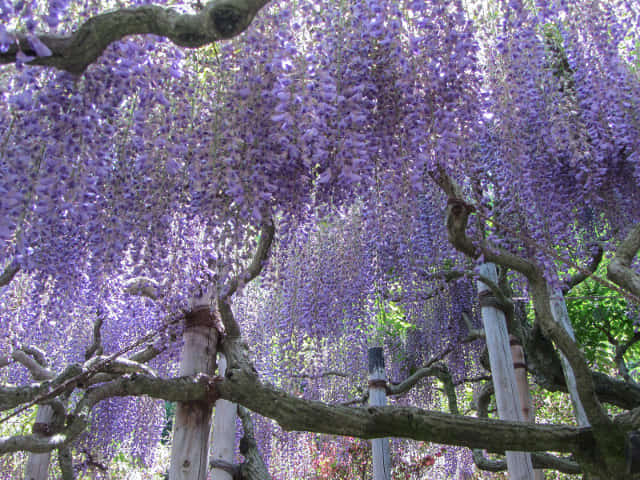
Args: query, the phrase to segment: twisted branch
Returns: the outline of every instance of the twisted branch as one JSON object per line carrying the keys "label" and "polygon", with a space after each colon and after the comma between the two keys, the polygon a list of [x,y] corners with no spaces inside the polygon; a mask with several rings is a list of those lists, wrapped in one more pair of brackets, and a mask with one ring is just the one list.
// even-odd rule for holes
{"label": "twisted branch", "polygon": [[86,21],[71,36],[37,35],[37,39],[51,52],[49,56],[38,56],[27,36],[22,34],[14,35],[16,41],[10,45],[7,51],[0,54],[0,64],[15,63],[19,52],[35,57],[29,64],[52,67],[75,74],[82,74],[87,67],[96,61],[102,53],[110,44],[130,35],[153,34],[167,38],[176,45],[189,48],[198,48],[222,39],[227,39],[238,35],[248,27],[259,10],[267,4],[270,0],[212,0],[204,5],[200,11],[195,14],[182,14],[172,9],[154,5],[146,5],[134,8],[124,8],[94,16]]}

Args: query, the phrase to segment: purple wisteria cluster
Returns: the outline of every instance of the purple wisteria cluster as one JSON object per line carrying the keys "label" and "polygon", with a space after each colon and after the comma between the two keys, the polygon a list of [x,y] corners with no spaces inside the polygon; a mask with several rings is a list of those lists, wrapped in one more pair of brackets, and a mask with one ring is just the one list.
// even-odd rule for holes
{"label": "purple wisteria cluster", "polygon": [[[0,294],[0,327],[11,333],[0,344],[2,355],[27,343],[40,346],[56,366],[83,359],[96,317],[104,320],[102,343],[108,355],[163,325],[209,285],[222,285],[248,261],[261,223],[273,217],[278,237],[262,281],[243,290],[233,305],[262,377],[302,397],[341,402],[362,394],[367,345],[383,344],[392,380],[410,374],[435,355],[452,348],[447,360],[455,380],[478,373],[478,344],[461,345],[469,331],[463,317],[478,325],[472,260],[453,250],[443,221],[447,198],[431,179],[439,168],[448,173],[477,205],[471,229],[475,241],[487,240],[544,264],[555,279],[555,264],[549,248],[578,259],[588,255],[591,241],[612,240],[640,217],[640,135],[637,31],[640,14],[632,2],[538,2],[530,9],[518,1],[496,2],[497,17],[472,22],[463,2],[368,0],[301,2],[291,5],[276,1],[239,38],[190,51],[148,35],[115,42],[80,76],[32,67],[24,52],[0,73],[0,266],[16,265],[21,271]],[[163,412],[157,403],[118,398],[95,409],[95,426],[82,440],[82,445],[110,459],[115,452],[111,438],[145,462],[159,437]],[[15,44],[14,32],[24,33],[38,57],[52,54],[36,35],[40,30],[67,34],[96,12],[101,5],[52,0],[46,6],[33,2],[0,0],[0,52]],[[259,434],[261,449],[275,469],[288,469],[279,455],[302,441],[261,420]],[[177,344],[166,334],[159,346],[167,351],[152,364],[163,375],[175,373]],[[429,383],[397,402],[425,406],[435,402]],[[153,299],[133,296],[126,286],[137,277],[153,283]],[[28,371],[15,368],[6,379],[21,384],[30,381]],[[304,436],[309,456],[323,443]]]}
{"label": "purple wisteria cluster", "polygon": [[541,2],[535,13],[516,2],[509,2],[495,26],[501,33],[488,50],[485,76],[488,92],[478,151],[474,156],[478,173],[485,172],[480,180],[486,185],[484,201],[498,222],[517,229],[533,242],[528,244],[498,226],[493,231],[504,245],[523,249],[553,270],[552,260],[533,244],[562,247],[562,254],[580,257],[587,256],[590,241],[611,240],[611,234],[638,220],[636,205],[639,199],[638,178],[638,104],[637,59],[630,54],[629,44],[637,32],[638,10],[627,2],[615,2],[606,5]]}

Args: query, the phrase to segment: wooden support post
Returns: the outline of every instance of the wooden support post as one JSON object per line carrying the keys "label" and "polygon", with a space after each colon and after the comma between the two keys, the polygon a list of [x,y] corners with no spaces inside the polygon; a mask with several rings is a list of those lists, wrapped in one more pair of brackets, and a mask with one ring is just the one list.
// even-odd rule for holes
{"label": "wooden support post", "polygon": [[[383,349],[380,347],[373,347],[368,349],[369,393],[369,404],[372,406],[382,406],[386,405],[386,376],[384,362]],[[391,472],[390,447],[388,438],[380,438],[371,440],[372,444],[373,480],[391,480]]]}
{"label": "wooden support post", "polygon": [[[215,404],[215,410],[214,423],[212,435],[211,460],[218,460],[232,464],[234,460],[236,432],[237,404],[223,399],[218,399]],[[232,480],[232,475],[226,470],[216,468],[212,468],[211,480]],[[218,361],[218,374],[224,378],[227,364],[226,358],[223,354],[219,354]]]}
{"label": "wooden support post", "polygon": [[[169,480],[206,480],[208,471],[208,455],[211,424],[212,404],[202,402],[177,403],[169,475]],[[214,318],[209,307],[209,302],[204,301],[195,305],[190,313],[186,315],[181,356],[180,376],[188,376],[202,373],[212,377],[215,375],[216,361],[216,350],[218,335]]]}
{"label": "wooden support post", "polygon": [[[481,299],[492,296],[489,287],[479,280],[477,286],[481,302],[482,319],[485,332],[499,417],[504,420],[523,421],[518,392],[505,316],[501,310]],[[534,476],[530,453],[507,451],[506,456],[509,478],[513,480],[533,480]],[[480,274],[497,284],[497,272],[494,264],[486,263],[480,266]]]}
{"label": "wooden support post", "polygon": [[[588,419],[578,395],[576,380],[572,368],[563,353],[560,351],[560,358],[567,386],[574,410],[577,422],[579,426],[591,426]],[[553,317],[556,322],[561,325],[573,340],[575,340],[575,335],[569,317],[564,297],[560,289],[556,289],[550,293],[550,304]]]}
{"label": "wooden support post", "polygon": [[[33,452],[29,455],[25,469],[25,480],[47,480],[48,476],[48,470],[51,456],[51,452],[37,454]],[[47,405],[40,405],[37,410],[34,428],[34,433],[40,433],[46,435],[50,434],[47,430],[53,418],[54,413],[52,408]]]}
{"label": "wooden support post", "polygon": [[[524,350],[519,340],[515,336],[510,335],[510,342],[517,387],[520,401],[520,404],[523,420],[531,423],[535,423],[535,411],[533,407],[528,380],[527,368]],[[534,480],[544,480],[544,474],[542,469],[534,469]]]}

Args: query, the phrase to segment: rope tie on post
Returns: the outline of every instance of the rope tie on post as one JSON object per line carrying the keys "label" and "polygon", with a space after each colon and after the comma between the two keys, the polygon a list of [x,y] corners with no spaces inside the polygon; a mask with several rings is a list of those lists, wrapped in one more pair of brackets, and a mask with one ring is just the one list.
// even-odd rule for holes
{"label": "rope tie on post", "polygon": [[185,314],[185,329],[187,329],[199,326],[209,327],[216,328],[216,324],[215,319],[210,310],[209,307],[204,307],[194,310],[190,311]]}
{"label": "rope tie on post", "polygon": [[54,432],[52,427],[48,423],[40,422],[36,422],[33,424],[32,431],[35,435],[36,434],[42,435],[48,437],[53,436],[55,432]]}
{"label": "rope tie on post", "polygon": [[485,290],[487,291],[480,292],[478,296],[480,305],[482,307],[492,307],[497,309],[501,311],[506,315],[507,315],[509,311],[507,307],[500,301],[498,299],[490,290]]}

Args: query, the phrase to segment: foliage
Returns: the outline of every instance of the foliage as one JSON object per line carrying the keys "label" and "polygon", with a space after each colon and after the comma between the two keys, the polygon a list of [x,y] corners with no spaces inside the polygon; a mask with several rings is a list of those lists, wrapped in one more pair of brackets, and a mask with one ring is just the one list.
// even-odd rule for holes
{"label": "foliage", "polygon": [[[605,371],[614,372],[617,368],[615,361],[616,345],[622,345],[632,340],[637,330],[637,309],[633,306],[619,293],[608,288],[592,280],[587,280],[573,290],[571,295],[567,297],[567,306],[578,341],[585,347],[585,353],[589,361]],[[640,358],[640,351],[637,343],[633,343],[625,353],[624,359],[627,364],[633,366],[637,365]],[[604,271],[604,266],[598,271]]]}

